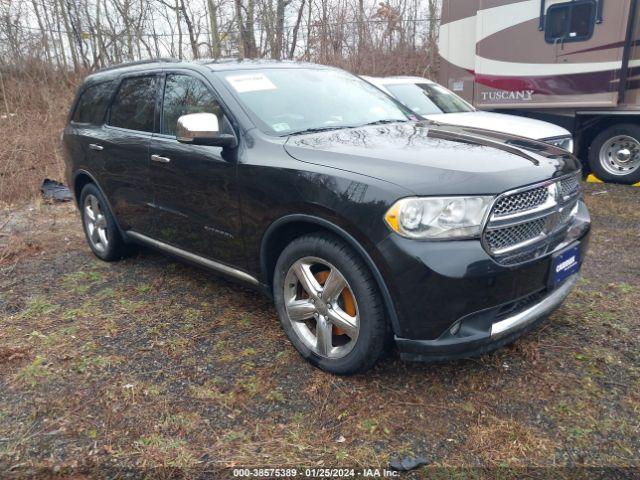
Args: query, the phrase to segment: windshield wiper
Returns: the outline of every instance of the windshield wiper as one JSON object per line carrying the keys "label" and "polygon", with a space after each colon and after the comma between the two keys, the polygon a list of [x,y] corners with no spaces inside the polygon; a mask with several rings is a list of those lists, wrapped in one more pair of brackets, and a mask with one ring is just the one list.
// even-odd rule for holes
{"label": "windshield wiper", "polygon": [[357,126],[359,127],[381,125],[393,123],[405,123],[409,121],[410,120],[402,119],[382,119],[384,120],[380,120],[374,121]]}
{"label": "windshield wiper", "polygon": [[315,133],[334,130],[345,129],[351,129],[358,128],[366,126],[381,125],[392,123],[402,123],[407,122],[410,120],[398,119],[384,119],[382,120],[378,120],[359,125],[331,125],[318,127],[314,127],[297,131],[291,132],[282,136],[291,136],[311,133]]}
{"label": "windshield wiper", "polygon": [[315,133],[334,130],[345,129],[350,128],[354,128],[353,126],[345,125],[330,125],[332,126],[314,127],[300,130],[291,132],[282,136],[291,136],[311,133]]}

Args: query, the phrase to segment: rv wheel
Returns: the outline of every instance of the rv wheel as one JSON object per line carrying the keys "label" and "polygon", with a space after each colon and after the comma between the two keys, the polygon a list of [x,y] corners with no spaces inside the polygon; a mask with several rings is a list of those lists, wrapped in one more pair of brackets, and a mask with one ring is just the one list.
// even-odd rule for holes
{"label": "rv wheel", "polygon": [[640,181],[640,126],[629,124],[620,124],[608,128],[595,137],[591,145],[589,153],[589,164],[594,174],[600,179],[607,182],[626,184],[634,184]]}

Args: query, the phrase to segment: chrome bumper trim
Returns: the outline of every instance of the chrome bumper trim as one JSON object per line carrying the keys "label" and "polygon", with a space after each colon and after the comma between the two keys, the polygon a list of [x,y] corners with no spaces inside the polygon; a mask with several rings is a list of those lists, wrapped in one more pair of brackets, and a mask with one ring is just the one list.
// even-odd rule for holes
{"label": "chrome bumper trim", "polygon": [[185,259],[192,262],[228,275],[254,285],[259,285],[259,280],[247,273],[229,266],[200,256],[186,251],[130,230],[126,232],[127,236],[161,250]]}
{"label": "chrome bumper trim", "polygon": [[550,313],[562,303],[576,284],[580,275],[576,273],[565,281],[562,285],[536,304],[517,314],[493,324],[491,328],[491,338],[499,337],[509,333],[510,331],[521,328],[543,316]]}

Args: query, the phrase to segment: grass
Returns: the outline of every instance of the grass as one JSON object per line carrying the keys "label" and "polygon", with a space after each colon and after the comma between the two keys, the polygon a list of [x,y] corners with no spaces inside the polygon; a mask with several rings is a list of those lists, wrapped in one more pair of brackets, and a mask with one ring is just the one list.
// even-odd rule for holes
{"label": "grass", "polygon": [[19,370],[16,375],[16,380],[33,388],[48,380],[52,375],[46,359],[41,356],[37,356],[31,363]]}
{"label": "grass", "polygon": [[640,226],[640,189],[599,185],[588,186],[586,195],[594,220],[594,231],[583,279],[562,308],[539,328],[506,349],[476,359],[429,365],[405,363],[392,356],[367,374],[348,378],[330,376],[311,367],[295,352],[280,329],[273,306],[255,293],[147,250],[122,262],[101,264],[87,250],[75,211],[69,206],[44,205],[36,211],[24,210],[25,228],[14,234],[16,243],[28,236],[42,243],[38,249],[25,250],[0,267],[0,477],[10,469],[27,475],[40,469],[70,472],[83,466],[158,473],[176,468],[194,475],[240,466],[279,467],[342,466],[384,468],[392,457],[424,455],[431,464],[415,474],[441,478],[517,478],[525,469],[563,466],[640,467],[640,337],[636,336],[640,299],[640,274],[637,270],[637,233]]}

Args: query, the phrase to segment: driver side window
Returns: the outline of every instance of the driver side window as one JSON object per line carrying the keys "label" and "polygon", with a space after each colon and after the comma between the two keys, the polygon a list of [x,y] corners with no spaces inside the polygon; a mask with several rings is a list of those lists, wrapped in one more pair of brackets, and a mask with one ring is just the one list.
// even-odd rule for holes
{"label": "driver side window", "polygon": [[187,75],[177,74],[169,74],[166,79],[162,114],[161,133],[168,135],[175,135],[178,118],[183,115],[195,113],[213,113],[218,116],[220,123],[220,130],[225,132],[229,129],[228,124],[219,103],[209,89],[198,79]]}

